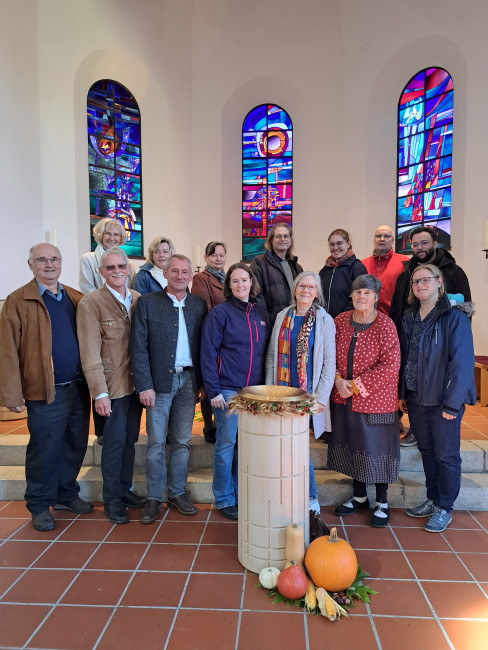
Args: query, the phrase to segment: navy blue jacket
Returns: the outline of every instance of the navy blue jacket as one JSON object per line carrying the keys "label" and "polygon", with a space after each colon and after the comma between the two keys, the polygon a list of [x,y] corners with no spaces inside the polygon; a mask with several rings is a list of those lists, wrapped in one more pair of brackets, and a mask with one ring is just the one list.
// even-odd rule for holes
{"label": "navy blue jacket", "polygon": [[[476,393],[474,381],[474,351],[470,320],[462,310],[468,305],[472,307],[470,303],[462,303],[453,307],[445,294],[437,304],[440,310],[436,317],[425,326],[419,341],[417,392],[419,403],[423,406],[440,406],[449,413],[456,414],[463,404],[476,404]],[[400,333],[400,341],[402,356],[402,363],[400,371],[399,398],[404,399],[405,388],[404,383],[404,370],[411,333],[418,306],[413,306],[405,312]]]}
{"label": "navy blue jacket", "polygon": [[326,311],[334,318],[341,313],[352,309],[351,290],[352,283],[358,276],[369,273],[362,262],[353,255],[344,260],[337,266],[333,267],[325,266],[320,270],[319,274],[322,284]]}
{"label": "navy blue jacket", "polygon": [[208,314],[203,325],[201,348],[201,366],[205,390],[211,400],[225,390],[238,391],[249,385],[259,385],[264,383],[264,362],[267,344],[271,331],[267,315],[252,298],[248,303],[232,297],[213,308]]}
{"label": "navy blue jacket", "polygon": [[150,263],[146,263],[141,266],[135,277],[133,285],[133,289],[137,291],[142,295],[156,291],[161,291],[163,288],[151,274],[152,265]]}
{"label": "navy blue jacket", "polygon": [[[179,310],[173,304],[165,289],[160,291],[150,293],[139,297],[132,320],[129,347],[130,363],[135,387],[137,394],[152,388],[157,393],[170,393],[172,388],[179,323]],[[185,304],[183,311],[197,388],[201,387],[200,354],[200,345],[202,325],[207,311],[206,302],[187,291]]]}

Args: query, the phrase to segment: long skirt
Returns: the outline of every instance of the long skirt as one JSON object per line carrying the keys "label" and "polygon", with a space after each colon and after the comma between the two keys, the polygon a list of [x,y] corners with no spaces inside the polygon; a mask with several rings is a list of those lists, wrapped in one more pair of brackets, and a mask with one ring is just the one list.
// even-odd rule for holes
{"label": "long skirt", "polygon": [[397,417],[393,424],[368,424],[368,414],[353,412],[349,406],[333,403],[332,408],[332,430],[329,440],[327,468],[349,476],[356,480],[369,484],[376,483],[395,483],[398,479],[400,456],[400,449]]}

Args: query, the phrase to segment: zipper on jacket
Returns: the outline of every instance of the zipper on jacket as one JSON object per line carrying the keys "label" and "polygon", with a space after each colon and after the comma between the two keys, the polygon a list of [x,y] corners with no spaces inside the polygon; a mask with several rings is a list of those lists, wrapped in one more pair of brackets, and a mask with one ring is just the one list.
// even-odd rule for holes
{"label": "zipper on jacket", "polygon": [[250,345],[251,349],[250,351],[249,368],[248,375],[246,383],[246,386],[248,386],[252,369],[253,347],[253,340],[251,323],[250,321],[249,314],[252,309],[252,305],[248,304],[246,308],[246,315],[248,323],[250,338]]}
{"label": "zipper on jacket", "polygon": [[257,325],[255,320],[254,319],[254,323],[256,335],[256,341],[258,344],[259,340],[259,337]]}
{"label": "zipper on jacket", "polygon": [[337,266],[335,267],[334,267],[330,282],[329,286],[328,297],[327,312],[330,312],[330,304],[331,294],[331,290],[333,279]]}

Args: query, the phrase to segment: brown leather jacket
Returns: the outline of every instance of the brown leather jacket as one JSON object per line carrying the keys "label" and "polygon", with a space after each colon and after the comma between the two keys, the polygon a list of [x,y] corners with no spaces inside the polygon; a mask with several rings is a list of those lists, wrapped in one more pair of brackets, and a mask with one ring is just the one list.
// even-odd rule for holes
{"label": "brown leather jacket", "polygon": [[192,282],[191,293],[201,298],[207,302],[208,311],[224,301],[223,290],[223,286],[215,276],[205,269],[201,272],[194,275]]}
{"label": "brown leather jacket", "polygon": [[[37,283],[35,279],[13,292],[7,297],[0,315],[0,405],[8,407],[23,405],[23,399],[45,401],[49,404],[54,401],[55,393],[54,376],[52,360],[52,334],[49,314],[38,289]],[[84,294],[68,286],[62,285],[69,298],[76,307]]]}
{"label": "brown leather jacket", "polygon": [[111,400],[132,394],[134,386],[130,369],[128,348],[130,331],[130,320],[140,293],[130,290],[133,300],[130,314],[128,316],[126,309],[113,295],[108,288],[104,286],[83,297],[78,307],[77,314],[77,326],[81,360],[84,374],[93,399],[103,393],[107,393]]}

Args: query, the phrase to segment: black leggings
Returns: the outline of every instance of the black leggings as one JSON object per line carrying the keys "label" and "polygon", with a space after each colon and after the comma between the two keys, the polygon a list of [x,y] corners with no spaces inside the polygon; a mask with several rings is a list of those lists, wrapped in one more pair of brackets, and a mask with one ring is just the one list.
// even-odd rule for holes
{"label": "black leggings", "polygon": [[[376,501],[379,503],[387,503],[387,497],[388,483],[375,483],[376,489]],[[367,496],[366,483],[353,479],[353,493],[355,497],[363,498]]]}

